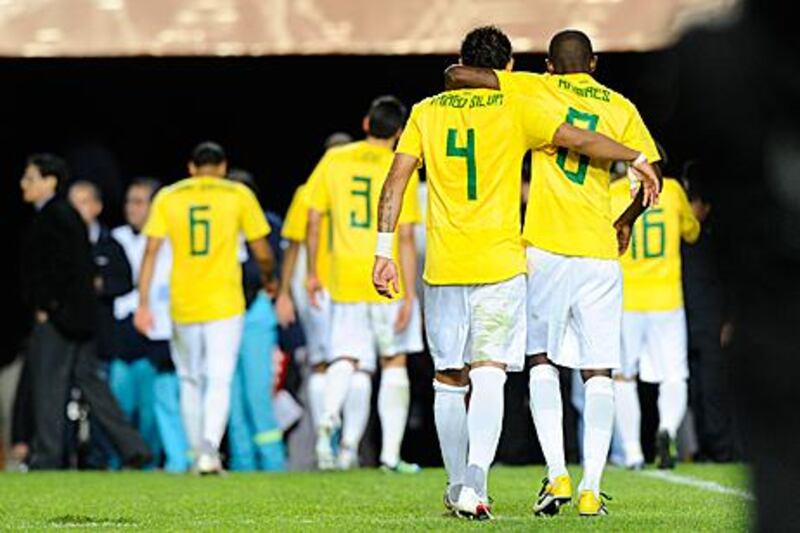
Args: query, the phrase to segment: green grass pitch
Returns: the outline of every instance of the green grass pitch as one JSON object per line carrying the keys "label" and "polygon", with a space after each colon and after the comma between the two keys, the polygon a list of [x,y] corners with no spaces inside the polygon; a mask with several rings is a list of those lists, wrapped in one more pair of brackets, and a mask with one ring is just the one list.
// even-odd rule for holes
{"label": "green grass pitch", "polygon": [[[233,474],[219,478],[203,478],[155,473],[56,473],[0,474],[0,530],[32,530],[59,529],[105,531],[110,530],[219,531],[314,531],[437,530],[476,529],[586,531],[746,531],[750,506],[746,468],[733,465],[682,465],[672,474],[695,485],[690,486],[640,473],[611,468],[606,471],[603,489],[615,498],[609,503],[610,517],[580,518],[575,507],[567,507],[555,518],[534,518],[529,510],[545,470],[541,467],[496,467],[490,477],[490,491],[494,499],[495,522],[470,522],[445,515],[441,502],[446,477],[441,469],[427,469],[417,476],[389,475],[376,470],[323,473]],[[581,470],[572,469],[576,484]]]}

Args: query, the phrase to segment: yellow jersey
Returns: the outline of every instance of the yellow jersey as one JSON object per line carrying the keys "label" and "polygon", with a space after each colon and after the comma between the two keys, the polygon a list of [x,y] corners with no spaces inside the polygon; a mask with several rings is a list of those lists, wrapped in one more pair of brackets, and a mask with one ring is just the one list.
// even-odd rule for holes
{"label": "yellow jersey", "polygon": [[[309,202],[309,182],[297,188],[285,218],[281,234],[283,238],[302,243],[306,242]],[[321,218],[320,225],[320,240],[316,257],[319,280],[324,287],[328,287],[333,242],[332,227],[329,220],[329,212],[326,211]]]}
{"label": "yellow jersey", "polygon": [[241,235],[249,242],[267,236],[271,229],[255,196],[245,185],[217,177],[191,177],[161,190],[155,197],[143,232],[146,236],[170,240],[173,256],[171,276],[171,312],[173,320],[180,324],[205,322],[229,318],[244,313],[245,305],[242,283],[242,270],[238,254],[241,244]]}
{"label": "yellow jersey", "polygon": [[[333,237],[333,249],[330,268],[330,292],[332,300],[340,302],[387,302],[374,290],[371,280],[377,236],[377,208],[382,187],[393,160],[393,153],[391,149],[364,141],[360,141],[329,149],[323,157],[314,173],[315,177],[310,196],[310,207],[321,212],[329,211]],[[422,220],[416,193],[419,179],[415,171],[404,196],[399,224],[414,224]],[[395,237],[395,258],[397,254],[398,241]],[[403,298],[404,290],[402,285],[399,297]]]}
{"label": "yellow jersey", "polygon": [[[532,246],[562,255],[614,259],[618,256],[609,195],[610,169],[611,161],[591,159],[563,148],[533,152],[532,159],[532,178],[523,231],[523,239]],[[634,105],[624,97],[594,80],[591,75],[583,73],[560,75],[549,75],[496,71],[501,89],[508,92],[539,96],[564,121],[581,128],[601,133],[633,149],[642,152],[651,163],[660,159],[654,142]]]}
{"label": "yellow jersey", "polygon": [[549,111],[540,99],[501,91],[478,89],[450,91],[425,99],[414,106],[396,151],[416,157],[426,166],[428,193],[424,279],[432,285],[455,285],[497,283],[526,272],[523,244],[520,235],[520,203],[522,158],[527,149],[548,146],[563,120]]}
{"label": "yellow jersey", "polygon": [[[648,208],[639,218],[634,225],[629,248],[621,259],[624,284],[624,310],[629,311],[672,311],[683,307],[682,272],[680,247],[682,239],[690,244],[697,241],[700,231],[700,224],[694,215],[685,192],[677,180],[665,177],[662,191],[658,205]],[[619,216],[630,205],[630,192],[628,179],[619,179],[611,185],[613,215]]]}

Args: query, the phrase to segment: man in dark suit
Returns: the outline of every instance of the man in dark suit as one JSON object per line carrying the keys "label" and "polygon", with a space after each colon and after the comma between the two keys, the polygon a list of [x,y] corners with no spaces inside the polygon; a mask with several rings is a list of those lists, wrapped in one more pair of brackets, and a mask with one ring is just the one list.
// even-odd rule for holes
{"label": "man in dark suit", "polygon": [[148,449],[136,431],[129,425],[99,373],[95,343],[97,303],[94,285],[95,271],[86,227],[78,214],[58,193],[68,177],[64,160],[50,154],[37,154],[29,157],[21,183],[24,201],[35,206],[37,212],[23,249],[22,260],[22,290],[35,319],[29,352],[34,418],[34,428],[31,467],[37,469],[61,468],[64,460],[65,405],[70,384],[74,383],[82,390],[96,420],[106,431],[127,465],[137,466],[150,459]]}

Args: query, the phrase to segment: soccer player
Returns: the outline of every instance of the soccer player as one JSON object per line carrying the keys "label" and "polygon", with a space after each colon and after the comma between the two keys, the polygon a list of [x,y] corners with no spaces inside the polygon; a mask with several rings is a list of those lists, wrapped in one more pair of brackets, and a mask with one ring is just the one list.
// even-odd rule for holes
{"label": "soccer player", "polygon": [[134,319],[137,329],[146,335],[155,324],[150,307],[150,291],[156,256],[164,240],[169,239],[173,253],[171,280],[171,314],[173,322],[172,354],[181,383],[181,408],[188,441],[195,454],[195,470],[201,474],[219,473],[222,469],[218,448],[228,421],[231,384],[241,340],[245,307],[238,251],[242,234],[261,269],[266,289],[272,274],[273,256],[266,239],[270,228],[255,196],[245,185],[226,180],[227,160],[224,149],[216,143],[203,142],[194,149],[188,166],[191,177],[163,189],[155,197],[144,232],[148,239],[140,273],[139,291],[140,301]]}
{"label": "soccer player", "polygon": [[[647,204],[643,189],[616,222],[611,215],[609,185],[610,160],[596,160],[563,148],[556,151],[536,151],[533,157],[533,179],[522,236],[528,247],[528,339],[526,352],[532,365],[529,384],[532,414],[549,472],[534,508],[536,514],[557,514],[559,506],[571,501],[572,485],[565,464],[562,421],[562,402],[556,365],[580,369],[585,383],[584,437],[584,476],[579,488],[579,512],[583,515],[608,514],[600,495],[600,483],[613,430],[614,392],[611,370],[620,367],[620,336],[622,308],[622,278],[618,257],[627,245],[632,225]],[[592,76],[598,62],[588,37],[580,31],[566,30],[554,35],[549,45],[546,75],[467,69],[452,66],[448,74],[448,84],[462,78],[457,85],[494,87],[506,92],[539,97],[570,124],[606,134],[641,153],[645,161],[659,161],[657,149],[635,106],[623,96],[597,82]]]}
{"label": "soccer player", "polygon": [[[675,464],[674,444],[677,432],[686,412],[688,367],[687,325],[683,302],[681,242],[694,243],[699,237],[700,227],[685,192],[677,180],[665,177],[659,204],[648,208],[632,228],[630,247],[621,259],[624,289],[622,331],[622,365],[614,377],[616,403],[615,430],[623,446],[625,466],[640,469],[644,462],[640,438],[640,410],[636,379],[638,375],[642,381],[659,385],[658,409],[660,421],[657,435],[658,467],[664,469],[673,468]],[[629,184],[622,178],[611,185],[612,213],[624,212],[629,202]]]}
{"label": "soccer player", "polygon": [[308,295],[313,305],[321,285],[318,279],[320,268],[316,260],[320,239],[319,223],[323,213],[329,212],[333,238],[329,283],[330,296],[332,301],[330,364],[326,374],[324,413],[318,436],[317,453],[321,467],[329,466],[333,459],[329,436],[339,426],[340,414],[344,406],[344,421],[338,467],[348,468],[356,465],[358,447],[369,416],[371,392],[371,375],[376,369],[376,350],[381,362],[381,377],[378,398],[378,411],[383,435],[380,461],[384,470],[413,474],[419,467],[400,461],[400,449],[407,419],[410,397],[405,354],[422,352],[421,317],[415,289],[416,259],[413,230],[420,217],[415,184],[404,200],[405,214],[401,217],[399,236],[392,246],[399,249],[403,278],[403,292],[397,302],[387,302],[375,293],[370,283],[370,262],[375,244],[377,223],[375,215],[379,192],[392,161],[394,148],[406,118],[406,108],[395,97],[385,96],[373,101],[363,123],[367,139],[329,150],[320,161],[309,181],[311,192],[308,228]]}
{"label": "soccer player", "polygon": [[[597,159],[630,161],[641,171],[648,197],[658,195],[658,179],[641,154],[594,132],[584,131],[564,122],[563,115],[550,113],[547,100],[503,91],[478,89],[450,91],[426,99],[414,106],[399,143],[393,165],[384,186],[379,207],[379,232],[373,276],[376,291],[390,297],[398,277],[391,247],[394,229],[400,214],[402,195],[411,174],[422,161],[426,165],[429,191],[427,226],[428,244],[425,267],[425,317],[428,339],[436,370],[434,414],[449,483],[445,496],[445,505],[459,513],[478,518],[490,518],[486,479],[501,432],[505,372],[523,370],[525,346],[525,252],[520,235],[520,178],[523,155],[529,148],[543,149],[553,144]],[[484,26],[469,33],[461,45],[461,64],[489,69],[511,69],[511,41],[498,29]],[[464,403],[471,384],[471,398],[468,412]],[[565,217],[577,220],[578,214],[569,213]]]}
{"label": "soccer player", "polygon": [[[307,260],[306,236],[309,206],[309,189],[306,183],[296,189],[282,229],[282,236],[289,244],[284,253],[279,291],[275,305],[280,324],[285,327],[295,321],[297,313],[305,333],[308,352],[308,362],[311,368],[307,388],[310,412],[315,433],[322,419],[325,380],[330,342],[330,298],[327,291],[332,238],[328,214],[324,214],[320,220],[320,234],[324,236],[324,242],[318,247],[317,256],[318,272],[321,288],[318,294],[317,306],[310,305],[305,287]],[[351,142],[352,138],[344,133],[338,132],[329,136],[325,143],[325,150]]]}

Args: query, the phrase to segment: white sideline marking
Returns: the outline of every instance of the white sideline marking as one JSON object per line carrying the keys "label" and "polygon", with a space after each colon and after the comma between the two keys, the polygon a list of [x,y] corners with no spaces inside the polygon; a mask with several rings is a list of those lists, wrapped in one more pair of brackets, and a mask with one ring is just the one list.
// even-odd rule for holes
{"label": "white sideline marking", "polygon": [[640,474],[647,477],[663,480],[675,484],[679,484],[714,492],[730,495],[734,495],[750,501],[756,500],[754,496],[751,492],[745,490],[728,487],[718,483],[689,476],[677,474],[665,471],[645,471]]}

